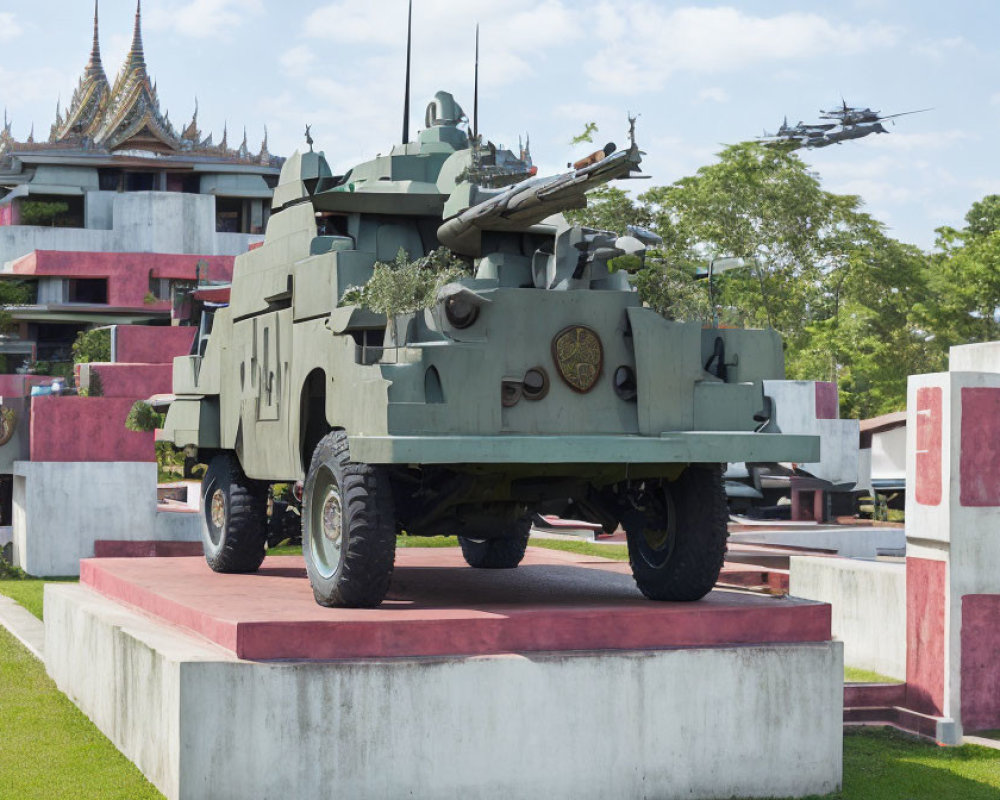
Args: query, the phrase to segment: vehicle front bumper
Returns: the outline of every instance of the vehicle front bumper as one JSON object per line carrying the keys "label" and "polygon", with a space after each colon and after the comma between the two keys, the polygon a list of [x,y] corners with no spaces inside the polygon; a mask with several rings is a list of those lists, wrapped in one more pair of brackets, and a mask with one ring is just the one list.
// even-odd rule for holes
{"label": "vehicle front bumper", "polygon": [[378,464],[546,464],[569,463],[622,464],[758,462],[786,462],[813,463],[820,460],[820,440],[817,436],[743,432],[666,432],[657,437],[634,435],[610,435],[544,436],[522,435],[466,436],[349,436],[351,459],[356,462]]}

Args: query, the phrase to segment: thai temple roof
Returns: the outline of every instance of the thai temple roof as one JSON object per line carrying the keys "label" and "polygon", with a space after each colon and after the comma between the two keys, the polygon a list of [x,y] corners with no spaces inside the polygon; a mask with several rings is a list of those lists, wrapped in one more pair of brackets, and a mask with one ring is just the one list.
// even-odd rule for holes
{"label": "thai temple roof", "polygon": [[279,168],[283,160],[269,154],[266,128],[259,153],[250,152],[244,132],[243,145],[237,150],[229,148],[227,131],[218,145],[214,144],[212,134],[203,135],[198,126],[198,105],[196,100],[193,118],[179,133],[161,110],[156,85],[148,73],[143,46],[141,0],[137,2],[132,42],[129,52],[112,85],[109,81],[102,62],[100,49],[98,0],[95,0],[92,50],[66,113],[57,106],[56,119],[47,142],[35,142],[33,130],[26,142],[15,140],[5,111],[3,126],[0,130],[0,161],[6,156],[59,151],[111,156],[118,154],[187,158]]}

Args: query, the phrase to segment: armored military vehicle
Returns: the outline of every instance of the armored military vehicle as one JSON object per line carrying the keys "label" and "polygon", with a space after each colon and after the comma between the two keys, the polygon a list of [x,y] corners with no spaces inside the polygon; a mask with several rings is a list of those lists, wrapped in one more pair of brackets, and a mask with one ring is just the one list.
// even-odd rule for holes
{"label": "armored military vehicle", "polygon": [[[293,154],[283,168],[263,246],[237,258],[229,306],[215,312],[206,342],[174,363],[174,399],[165,422],[165,436],[178,447],[195,448],[208,467],[203,481],[205,557],[216,572],[254,572],[265,558],[268,484],[301,480],[301,526],[304,556],[316,601],[326,606],[377,607],[389,590],[397,535],[457,535],[469,566],[512,569],[522,560],[534,514],[543,511],[586,518],[610,530],[624,526],[637,588],[654,600],[698,600],[713,587],[722,564],[728,532],[720,465],[728,461],[809,461],[818,458],[816,439],[769,432],[770,407],[761,382],[783,377],[782,341],[774,331],[724,330],[668,320],[643,305],[615,258],[641,255],[656,238],[640,229],[625,237],[568,223],[560,212],[585,205],[587,190],[638,171],[641,159],[632,124],[628,147],[608,146],[558,176],[538,178],[527,153],[501,150],[465,129],[465,115],[450,94],[439,92],[427,108],[425,126],[416,139],[336,176],[321,152]],[[431,307],[389,317],[345,300],[370,279],[377,262],[391,262],[401,250],[416,259],[444,247],[469,266],[469,274],[439,288]]]}

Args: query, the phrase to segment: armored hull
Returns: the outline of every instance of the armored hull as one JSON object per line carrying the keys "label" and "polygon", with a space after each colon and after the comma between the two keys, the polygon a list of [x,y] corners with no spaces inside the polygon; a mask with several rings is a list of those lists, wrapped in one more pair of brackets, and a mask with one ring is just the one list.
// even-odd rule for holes
{"label": "armored hull", "polygon": [[[568,513],[627,530],[638,588],[653,599],[696,599],[712,588],[725,550],[725,503],[718,465],[727,461],[816,460],[817,440],[769,432],[770,406],[762,381],[784,377],[781,339],[771,331],[724,330],[668,320],[643,305],[613,259],[644,254],[646,242],[568,224],[559,211],[584,204],[587,189],[638,170],[641,155],[633,140],[629,150],[602,152],[567,174],[538,179],[524,153],[502,158],[460,129],[461,113],[448,94],[438,93],[419,139],[342,176],[333,176],[320,153],[296,154],[285,166],[263,247],[237,259],[230,304],[217,312],[196,354],[175,361],[175,399],[165,423],[165,436],[180,447],[194,448],[209,466],[204,483],[206,554],[218,571],[247,571],[260,566],[267,538],[266,486],[279,481],[303,481],[302,535],[316,600],[329,605],[378,605],[389,585],[396,534],[457,534],[472,567],[514,567],[523,554],[533,513]],[[380,262],[425,256],[443,246],[466,265],[467,275],[440,286],[425,309],[378,313],[351,300]]]}

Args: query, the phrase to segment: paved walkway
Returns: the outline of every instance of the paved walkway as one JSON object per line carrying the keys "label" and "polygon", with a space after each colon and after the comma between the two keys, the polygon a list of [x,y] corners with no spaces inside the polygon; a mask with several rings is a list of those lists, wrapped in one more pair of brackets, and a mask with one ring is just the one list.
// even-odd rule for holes
{"label": "paved walkway", "polygon": [[0,594],[0,625],[6,629],[28,649],[30,653],[40,660],[44,662],[44,623],[15,601]]}

